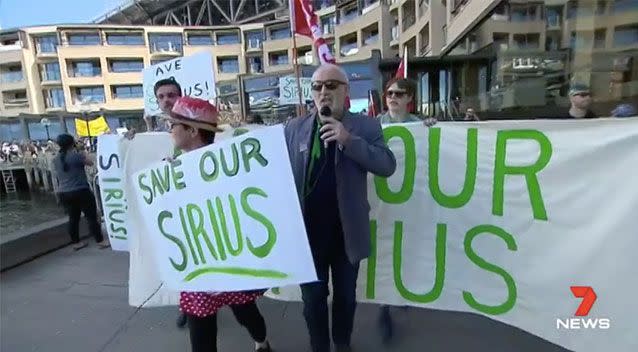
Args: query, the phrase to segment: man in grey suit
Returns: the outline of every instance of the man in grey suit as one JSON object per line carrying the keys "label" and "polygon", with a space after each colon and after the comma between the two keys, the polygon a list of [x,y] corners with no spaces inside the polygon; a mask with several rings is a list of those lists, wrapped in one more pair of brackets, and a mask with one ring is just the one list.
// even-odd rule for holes
{"label": "man in grey suit", "polygon": [[332,328],[332,339],[338,351],[350,351],[350,342],[356,306],[356,285],[360,261],[370,255],[369,203],[367,197],[367,173],[388,177],[392,175],[397,167],[395,157],[385,143],[380,123],[375,119],[363,115],[350,113],[345,108],[345,100],[349,93],[348,75],[337,65],[323,65],[316,70],[312,78],[312,93],[316,109],[308,115],[292,119],[287,124],[285,130],[287,145],[317,274],[319,281],[301,285],[305,316],[313,352],[327,352],[331,350],[327,298],[329,294],[328,279],[331,270],[333,287]]}

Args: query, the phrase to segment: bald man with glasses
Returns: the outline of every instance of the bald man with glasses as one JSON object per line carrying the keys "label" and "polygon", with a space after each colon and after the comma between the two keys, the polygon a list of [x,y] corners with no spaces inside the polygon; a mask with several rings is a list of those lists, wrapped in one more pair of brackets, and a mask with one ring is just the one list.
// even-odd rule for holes
{"label": "bald man with glasses", "polygon": [[367,197],[367,174],[371,173],[384,177],[392,176],[396,168],[395,157],[384,141],[380,123],[376,120],[363,115],[350,113],[344,106],[349,92],[348,76],[340,66],[328,64],[320,66],[312,76],[312,92],[315,109],[307,115],[295,118],[288,122],[285,129],[287,145],[317,274],[319,281],[301,285],[304,306],[304,316],[308,327],[312,352],[326,352],[331,351],[327,298],[329,294],[328,280],[331,272],[333,290],[332,325],[332,338],[337,351],[349,351],[356,307],[356,285],[360,261],[368,257],[371,249],[369,219],[370,208]]}

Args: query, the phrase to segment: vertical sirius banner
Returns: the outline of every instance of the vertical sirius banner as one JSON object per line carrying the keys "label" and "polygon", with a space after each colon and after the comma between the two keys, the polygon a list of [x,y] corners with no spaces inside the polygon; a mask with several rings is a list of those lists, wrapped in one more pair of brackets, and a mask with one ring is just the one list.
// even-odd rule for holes
{"label": "vertical sirius banner", "polygon": [[104,220],[110,243],[113,250],[120,251],[128,251],[128,241],[129,231],[127,227],[127,200],[125,196],[124,183],[124,161],[119,152],[119,142],[122,137],[115,135],[102,135],[98,137],[97,160],[98,178],[100,189],[100,194],[103,211]]}
{"label": "vertical sirius banner", "polygon": [[133,184],[135,202],[142,215],[143,230],[151,240],[145,244],[153,248],[155,261],[163,282],[171,289],[185,291],[229,291],[259,289],[315,281],[316,276],[285,143],[282,126],[272,126],[180,155],[174,162],[159,162],[134,174],[130,180]]}

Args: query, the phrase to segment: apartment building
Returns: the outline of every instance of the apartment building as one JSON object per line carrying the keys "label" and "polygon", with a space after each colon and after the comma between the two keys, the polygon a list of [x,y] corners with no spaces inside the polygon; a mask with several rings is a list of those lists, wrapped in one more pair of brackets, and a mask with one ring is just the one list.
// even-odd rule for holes
{"label": "apartment building", "polygon": [[[593,86],[595,101],[602,103],[600,110],[638,95],[638,1],[628,0],[313,0],[324,35],[339,62],[352,67],[351,79],[369,76],[356,90],[381,89],[398,64],[398,58],[406,48],[411,61],[409,75],[419,83],[419,111],[427,115],[449,117],[468,106],[489,114],[522,107],[564,106],[567,102],[566,87],[574,80]],[[170,1],[145,2],[157,15],[144,17],[138,6],[123,7],[93,24],[30,27],[0,32],[0,129],[4,135],[15,130],[17,121],[26,119],[27,128],[42,115],[66,117],[86,112],[101,112],[120,120],[127,118],[139,120],[143,106],[142,69],[158,62],[203,51],[212,53],[220,102],[226,105],[240,104],[244,114],[250,111],[248,94],[239,90],[243,77],[274,77],[292,73],[294,66],[293,43],[285,1],[268,1],[267,13],[257,21],[226,21],[229,25],[201,25],[207,7],[196,16],[183,4],[160,11],[161,4],[176,6]],[[305,65],[318,64],[311,39],[297,36],[298,64]],[[382,61],[377,71],[370,71],[368,63],[377,51]],[[216,23],[213,15],[208,23]]]}

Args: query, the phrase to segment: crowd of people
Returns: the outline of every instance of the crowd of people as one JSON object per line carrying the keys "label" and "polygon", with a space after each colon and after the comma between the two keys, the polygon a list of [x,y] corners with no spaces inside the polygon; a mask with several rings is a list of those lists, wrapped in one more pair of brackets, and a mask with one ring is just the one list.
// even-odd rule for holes
{"label": "crowd of people", "polygon": [[[422,117],[412,112],[415,99],[416,85],[410,79],[394,78],[385,86],[384,101],[387,111],[375,118],[349,112],[345,107],[350,87],[347,73],[338,65],[321,65],[313,74],[311,88],[315,108],[305,115],[289,119],[285,125],[286,142],[318,280],[301,285],[304,315],[313,352],[331,352],[333,343],[337,352],[349,351],[356,307],[356,286],[360,261],[370,256],[369,209],[367,196],[367,177],[369,173],[388,178],[394,173],[397,165],[394,155],[384,141],[381,124],[421,122],[427,127],[436,125],[436,119]],[[179,305],[181,313],[176,323],[180,327],[188,326],[192,352],[217,352],[217,312],[228,305],[240,324],[247,329],[255,344],[255,352],[271,352],[267,336],[267,322],[255,302],[266,290],[251,291],[215,293],[207,292],[181,292]],[[218,109],[207,101],[183,96],[180,84],[173,79],[162,79],[155,84],[154,91],[164,118],[145,118],[147,130],[169,132],[176,150],[167,160],[171,160],[179,155],[214,143],[216,134],[220,132]],[[56,140],[61,148],[55,163],[61,182],[62,201],[71,216],[69,227],[74,249],[84,248],[86,244],[79,241],[77,228],[81,211],[87,216],[93,236],[102,249],[109,245],[98,231],[93,198],[82,170],[90,161],[73,147],[74,141],[70,135],[62,135]],[[562,117],[579,118],[595,118],[590,109],[591,95],[587,86],[573,85],[569,91],[571,106]],[[383,343],[391,341],[394,329],[389,306],[380,307],[378,322]],[[636,113],[632,106],[622,106],[615,113],[629,116]],[[480,120],[472,108],[467,108],[464,121]],[[332,292],[332,325],[329,318],[328,292]],[[134,138],[135,130],[127,132],[127,138]]]}

